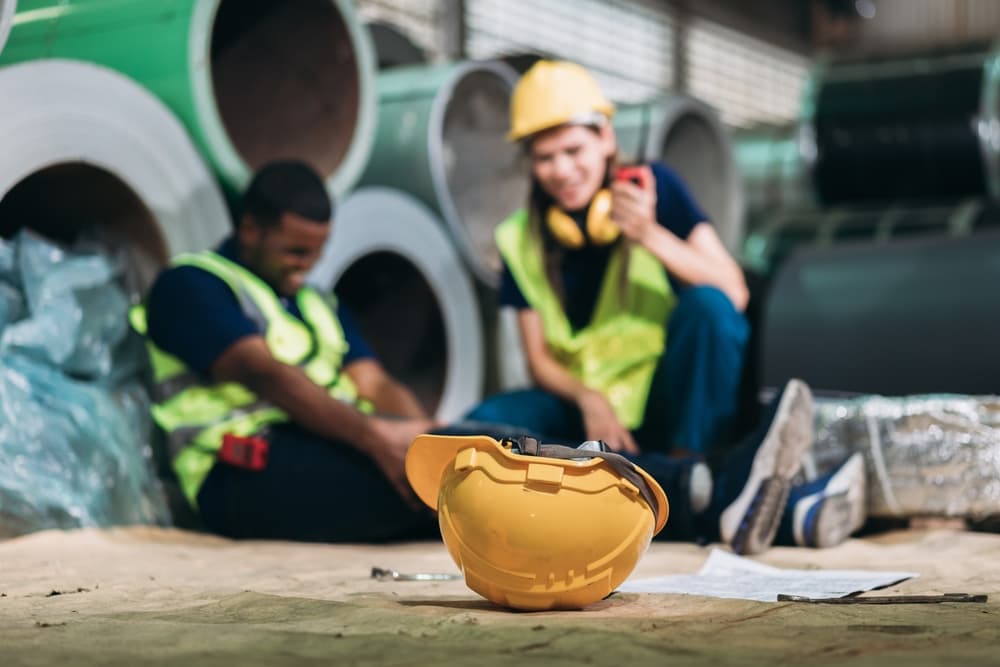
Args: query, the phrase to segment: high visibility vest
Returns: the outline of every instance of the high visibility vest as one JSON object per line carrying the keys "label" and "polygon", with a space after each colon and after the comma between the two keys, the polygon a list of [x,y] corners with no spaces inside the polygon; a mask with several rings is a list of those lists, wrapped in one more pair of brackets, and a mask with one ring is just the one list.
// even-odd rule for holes
{"label": "high visibility vest", "polygon": [[[152,417],[165,434],[174,469],[185,496],[195,507],[198,491],[213,466],[224,435],[230,433],[240,436],[253,435],[269,424],[286,422],[290,419],[285,412],[238,383],[207,381],[190,369],[179,359],[160,349],[146,335],[146,342],[154,378]],[[348,347],[343,330],[332,309],[318,292],[310,288],[302,288],[295,297],[305,323],[288,313],[271,287],[245,268],[213,252],[180,255],[172,262],[176,266],[194,266],[219,277],[231,288],[245,314],[259,324],[269,349],[278,361],[301,368],[310,379],[327,390],[334,398],[355,404],[359,403],[356,387],[349,377],[341,372],[342,361]],[[147,331],[145,307],[140,304],[130,311],[132,326],[145,337]]]}
{"label": "high visibility vest", "polygon": [[[554,358],[587,387],[602,393],[609,401],[621,423],[631,430],[642,424],[653,375],[666,344],[666,321],[676,302],[663,266],[657,258],[644,249],[619,242],[611,252],[591,321],[582,329],[575,332],[546,275],[541,235],[531,226],[528,211],[521,209],[499,225],[495,234],[499,249],[526,301],[541,317],[547,346]],[[628,273],[624,291],[620,287],[620,271],[628,252]]]}

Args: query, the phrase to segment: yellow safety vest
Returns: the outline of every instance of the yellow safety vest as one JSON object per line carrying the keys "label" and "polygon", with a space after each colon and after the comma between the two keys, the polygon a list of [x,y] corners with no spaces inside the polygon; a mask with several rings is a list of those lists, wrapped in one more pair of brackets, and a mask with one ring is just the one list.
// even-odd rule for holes
{"label": "yellow safety vest", "polygon": [[[165,433],[174,468],[185,496],[195,507],[198,492],[214,463],[224,435],[228,433],[244,436],[255,434],[268,424],[288,422],[287,414],[238,383],[212,383],[201,378],[180,360],[157,347],[147,335],[146,342],[154,377],[153,418]],[[332,309],[318,292],[310,288],[302,288],[295,297],[305,323],[286,311],[273,289],[245,268],[211,251],[176,257],[173,264],[197,267],[219,277],[233,290],[245,314],[260,324],[270,352],[281,362],[299,367],[317,384],[328,389],[332,397],[355,404],[359,403],[356,387],[348,376],[339,372],[348,346],[341,326]],[[140,304],[130,311],[132,326],[145,337],[147,332],[145,307]]]}
{"label": "yellow safety vest", "polygon": [[[541,316],[546,343],[554,358],[586,386],[602,393],[609,401],[621,423],[631,430],[641,425],[654,371],[666,344],[665,322],[675,304],[675,298],[661,262],[644,249],[620,242],[612,251],[591,321],[586,327],[574,332],[567,316],[545,273],[541,235],[530,227],[528,211],[521,209],[499,225],[496,231],[496,240],[500,251],[526,301]],[[626,287],[623,295],[617,283],[626,252],[630,252]]]}

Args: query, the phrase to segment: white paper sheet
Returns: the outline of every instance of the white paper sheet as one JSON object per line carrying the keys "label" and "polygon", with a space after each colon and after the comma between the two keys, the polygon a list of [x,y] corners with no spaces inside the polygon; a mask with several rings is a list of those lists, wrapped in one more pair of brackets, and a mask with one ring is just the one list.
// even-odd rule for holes
{"label": "white paper sheet", "polygon": [[677,575],[627,580],[618,590],[622,592],[671,593],[776,602],[778,593],[817,598],[838,598],[859,592],[883,588],[920,575],[912,572],[852,570],[808,570],[776,568],[714,548],[700,571],[693,575]]}

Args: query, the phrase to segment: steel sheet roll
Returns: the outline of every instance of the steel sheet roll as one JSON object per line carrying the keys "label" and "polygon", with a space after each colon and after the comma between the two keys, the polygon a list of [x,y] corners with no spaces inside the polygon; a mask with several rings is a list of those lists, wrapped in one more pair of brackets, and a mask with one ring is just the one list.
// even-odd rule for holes
{"label": "steel sheet roll", "polygon": [[6,236],[27,225],[59,240],[71,240],[83,233],[94,233],[128,251],[129,273],[137,290],[145,288],[170,255],[211,247],[230,230],[229,215],[217,186],[183,128],[166,107],[134,81],[100,66],[78,62],[47,60],[0,68],[0,199],[0,233]]}
{"label": "steel sheet roll", "polygon": [[686,96],[676,95],[635,105],[620,106],[613,120],[622,157],[627,161],[646,160],[661,160],[675,170],[687,184],[696,199],[715,226],[726,247],[736,253],[743,239],[744,217],[744,199],[742,183],[735,162],[730,138],[714,110],[698,100]]}
{"label": "steel sheet roll", "polygon": [[0,0],[0,52],[2,52],[8,36],[11,27],[13,16],[16,10],[16,0]]}
{"label": "steel sheet roll", "polygon": [[335,212],[333,231],[316,266],[310,274],[309,282],[324,291],[334,291],[356,316],[365,337],[389,373],[414,390],[424,407],[443,421],[457,418],[481,398],[484,362],[482,329],[473,285],[458,254],[440,222],[430,210],[413,197],[390,188],[361,188],[347,197]]}
{"label": "steel sheet roll", "polygon": [[509,96],[517,75],[509,66],[498,62],[464,62],[437,66],[400,67],[381,73],[378,78],[379,106],[378,131],[371,159],[361,179],[362,184],[394,187],[414,195],[442,218],[464,259],[481,281],[495,286],[499,277],[500,261],[493,237],[495,226],[528,200],[527,167],[518,146],[506,142]]}
{"label": "steel sheet roll", "polygon": [[909,56],[834,61],[817,67],[809,84],[802,118],[813,144],[814,178],[820,198],[826,204],[850,201],[929,197],[1000,196],[1000,63],[995,46],[972,45],[960,49]]}
{"label": "steel sheet roll", "polygon": [[374,56],[368,35],[356,17],[351,0],[158,0],[154,2],[124,2],[117,0],[20,0],[8,43],[0,59],[0,64],[54,57],[91,61],[119,70],[148,87],[177,114],[228,186],[241,191],[253,170],[272,158],[296,157],[308,160],[326,179],[333,193],[348,192],[366,162],[374,131]]}
{"label": "steel sheet roll", "polygon": [[996,353],[996,342],[1000,337],[1000,261],[1000,234],[985,232],[962,238],[907,239],[877,245],[866,241],[799,250],[783,264],[773,280],[764,314],[762,333],[762,379],[764,386],[779,387],[790,377],[801,377],[818,390],[903,395],[930,393],[991,394],[999,392],[1000,358]]}

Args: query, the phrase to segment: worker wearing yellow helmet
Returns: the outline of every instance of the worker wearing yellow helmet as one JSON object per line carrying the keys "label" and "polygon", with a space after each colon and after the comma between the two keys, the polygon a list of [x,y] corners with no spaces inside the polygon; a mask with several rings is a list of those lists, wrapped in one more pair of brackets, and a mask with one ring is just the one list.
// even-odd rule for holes
{"label": "worker wearing yellow helmet", "polygon": [[804,383],[792,381],[758,426],[722,465],[710,470],[702,463],[729,437],[726,430],[735,416],[748,329],[743,313],[749,296],[742,272],[676,174],[663,164],[637,165],[621,176],[616,160],[616,139],[610,120],[615,110],[590,74],[577,64],[541,60],[523,75],[512,94],[509,139],[522,143],[530,161],[531,194],[526,205],[497,226],[496,239],[504,264],[499,301],[518,310],[518,323],[534,387],[489,397],[466,416],[472,420],[513,425],[558,442],[602,441],[653,475],[670,497],[673,516],[664,533],[678,539],[722,539],[739,552],[757,552],[770,546],[782,516],[798,521],[787,534],[821,536],[796,542],[829,545],[849,534],[835,511],[823,512],[827,497],[821,488],[803,506],[787,506],[806,497],[790,488],[801,457],[811,443],[811,393]]}

